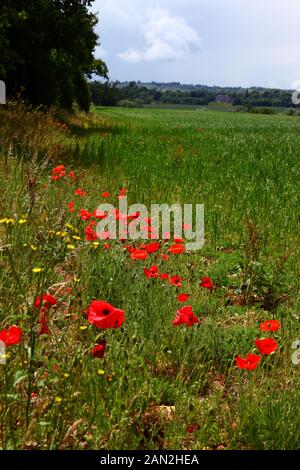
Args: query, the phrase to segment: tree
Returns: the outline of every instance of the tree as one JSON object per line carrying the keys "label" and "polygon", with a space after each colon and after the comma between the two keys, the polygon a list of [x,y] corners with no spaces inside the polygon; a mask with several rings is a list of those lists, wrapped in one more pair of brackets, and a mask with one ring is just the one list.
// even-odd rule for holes
{"label": "tree", "polygon": [[162,93],[159,91],[155,91],[154,94],[153,99],[158,102],[162,96]]}
{"label": "tree", "polygon": [[115,106],[118,101],[122,99],[122,95],[121,91],[116,83],[112,83],[108,81],[106,81],[103,83],[95,81],[90,84],[92,100],[95,105],[108,106]]}
{"label": "tree", "polygon": [[94,30],[98,20],[96,16],[88,10],[94,0],[1,0],[0,11],[0,78],[6,82],[8,95],[12,95],[22,90],[25,97],[33,104],[56,105],[71,108],[75,100],[83,110],[88,110],[90,101],[90,93],[87,79],[94,74],[107,77],[108,70],[104,61],[94,59],[94,51],[98,41],[98,37]]}

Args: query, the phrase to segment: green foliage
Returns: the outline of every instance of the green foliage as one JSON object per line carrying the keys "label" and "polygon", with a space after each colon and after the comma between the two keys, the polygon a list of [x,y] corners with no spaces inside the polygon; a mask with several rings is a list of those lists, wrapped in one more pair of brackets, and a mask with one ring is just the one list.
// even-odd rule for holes
{"label": "green foliage", "polygon": [[215,86],[195,85],[182,85],[178,83],[165,83],[117,82],[113,83],[107,88],[99,83],[93,82],[92,87],[96,90],[102,89],[110,98],[110,92],[114,91],[114,100],[109,99],[99,98],[99,94],[95,93],[93,97],[93,101],[95,105],[105,105],[115,106],[119,101],[124,100],[132,101],[139,100],[145,105],[182,106],[206,106],[218,100],[219,96],[223,96],[226,103],[215,103],[231,105],[231,110],[241,111],[250,110],[254,107],[257,111],[254,112],[260,113],[259,109],[262,109],[262,114],[268,113],[264,108],[294,107],[291,97],[291,91],[287,90],[258,88],[254,88],[248,89],[227,87],[223,88]]}
{"label": "green foliage", "polygon": [[94,105],[109,106],[115,106],[122,97],[122,94],[116,83],[112,83],[108,81],[102,83],[100,82],[94,81],[90,83],[91,95],[92,100]]}
{"label": "green foliage", "polygon": [[251,109],[251,113],[256,114],[266,114],[268,115],[275,114],[275,111],[273,109],[269,108],[261,107],[262,108],[256,107]]}
{"label": "green foliage", "polygon": [[0,45],[1,49],[0,64],[0,78],[6,81],[8,95],[11,96],[22,91],[23,96],[35,105],[58,105],[70,109],[75,100],[81,108],[88,111],[90,100],[90,95],[86,79],[94,73],[107,77],[107,68],[103,61],[95,60],[93,55],[98,39],[94,29],[98,21],[96,15],[92,14],[89,9],[93,1],[85,0],[78,0],[70,2],[65,0],[2,0],[0,8]]}
{"label": "green foliage", "polygon": [[286,115],[291,116],[295,116],[297,115],[297,111],[295,109],[292,108],[288,109],[285,113]]}

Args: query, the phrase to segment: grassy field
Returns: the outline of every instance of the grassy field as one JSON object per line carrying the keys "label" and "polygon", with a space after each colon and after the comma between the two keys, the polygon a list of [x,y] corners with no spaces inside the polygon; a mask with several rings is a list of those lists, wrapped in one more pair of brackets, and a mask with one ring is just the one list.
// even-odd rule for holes
{"label": "grassy field", "polygon": [[[298,449],[300,444],[300,411],[299,366],[292,362],[292,343],[300,338],[299,307],[299,194],[300,120],[295,117],[175,110],[100,108],[90,115],[60,116],[60,122],[50,113],[29,110],[21,105],[11,105],[9,109],[0,111],[0,190],[0,338],[7,346],[5,354],[6,364],[0,364],[0,449]],[[118,207],[118,197],[126,188],[129,203],[205,204],[205,245],[199,252],[169,254],[173,242],[161,241],[159,249],[144,260],[133,260],[132,253],[142,242],[93,240],[93,212],[101,202],[109,202]],[[119,328],[100,328],[88,321],[87,312],[93,300],[102,300],[125,312],[125,320]],[[200,322],[189,327],[173,325],[177,310],[189,304]],[[254,370],[239,369],[236,357],[244,358],[249,354],[260,356],[260,362]],[[157,265],[160,274],[182,277],[182,287],[173,285],[167,276],[148,278],[143,270]],[[261,353],[255,339],[274,338],[276,346],[272,354]],[[268,320],[280,321],[277,331],[262,331],[259,325]],[[180,293],[189,294],[188,302],[180,303],[177,298]],[[211,289],[201,286],[202,278],[211,278]],[[6,329],[14,325],[21,329],[15,331]],[[92,353],[98,343],[98,358]]]}

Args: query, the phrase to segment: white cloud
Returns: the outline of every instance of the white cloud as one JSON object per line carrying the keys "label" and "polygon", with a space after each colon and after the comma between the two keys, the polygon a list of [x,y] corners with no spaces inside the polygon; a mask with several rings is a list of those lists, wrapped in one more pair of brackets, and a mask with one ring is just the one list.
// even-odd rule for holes
{"label": "white cloud", "polygon": [[201,45],[201,40],[197,32],[187,24],[183,17],[171,16],[170,12],[157,7],[146,9],[145,18],[140,27],[143,35],[145,44],[143,48],[139,49],[131,47],[125,51],[118,54],[118,57],[127,62],[131,63],[161,61],[184,59],[193,49],[199,49]]}
{"label": "white cloud", "polygon": [[130,48],[125,51],[126,52],[120,53],[118,54],[118,58],[119,57],[123,60],[129,63],[137,63],[142,61],[143,59],[143,53],[140,51],[134,48]]}

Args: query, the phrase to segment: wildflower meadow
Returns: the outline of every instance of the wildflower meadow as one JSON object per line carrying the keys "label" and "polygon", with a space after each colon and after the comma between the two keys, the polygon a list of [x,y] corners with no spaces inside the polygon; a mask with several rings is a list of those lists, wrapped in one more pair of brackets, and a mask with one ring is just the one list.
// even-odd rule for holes
{"label": "wildflower meadow", "polygon": [[[54,109],[47,111],[11,101],[0,113],[0,353],[0,448],[4,450],[97,449],[152,450],[156,449],[209,450],[298,449],[300,440],[300,352],[296,342],[300,339],[299,304],[299,177],[300,121],[290,116],[150,109],[95,108],[89,113],[68,114]],[[120,210],[120,201],[126,197],[130,205],[141,204],[150,208],[151,204],[202,204],[204,208],[204,244],[200,250],[187,251],[185,236],[178,237],[172,225],[169,233],[157,234],[151,216],[142,217],[140,211],[125,215]],[[96,230],[109,218],[118,224],[122,221],[126,230],[113,238],[109,230]],[[144,231],[144,239],[131,239],[130,229],[134,224]],[[98,208],[105,204],[112,205],[116,210],[104,211]]]}

